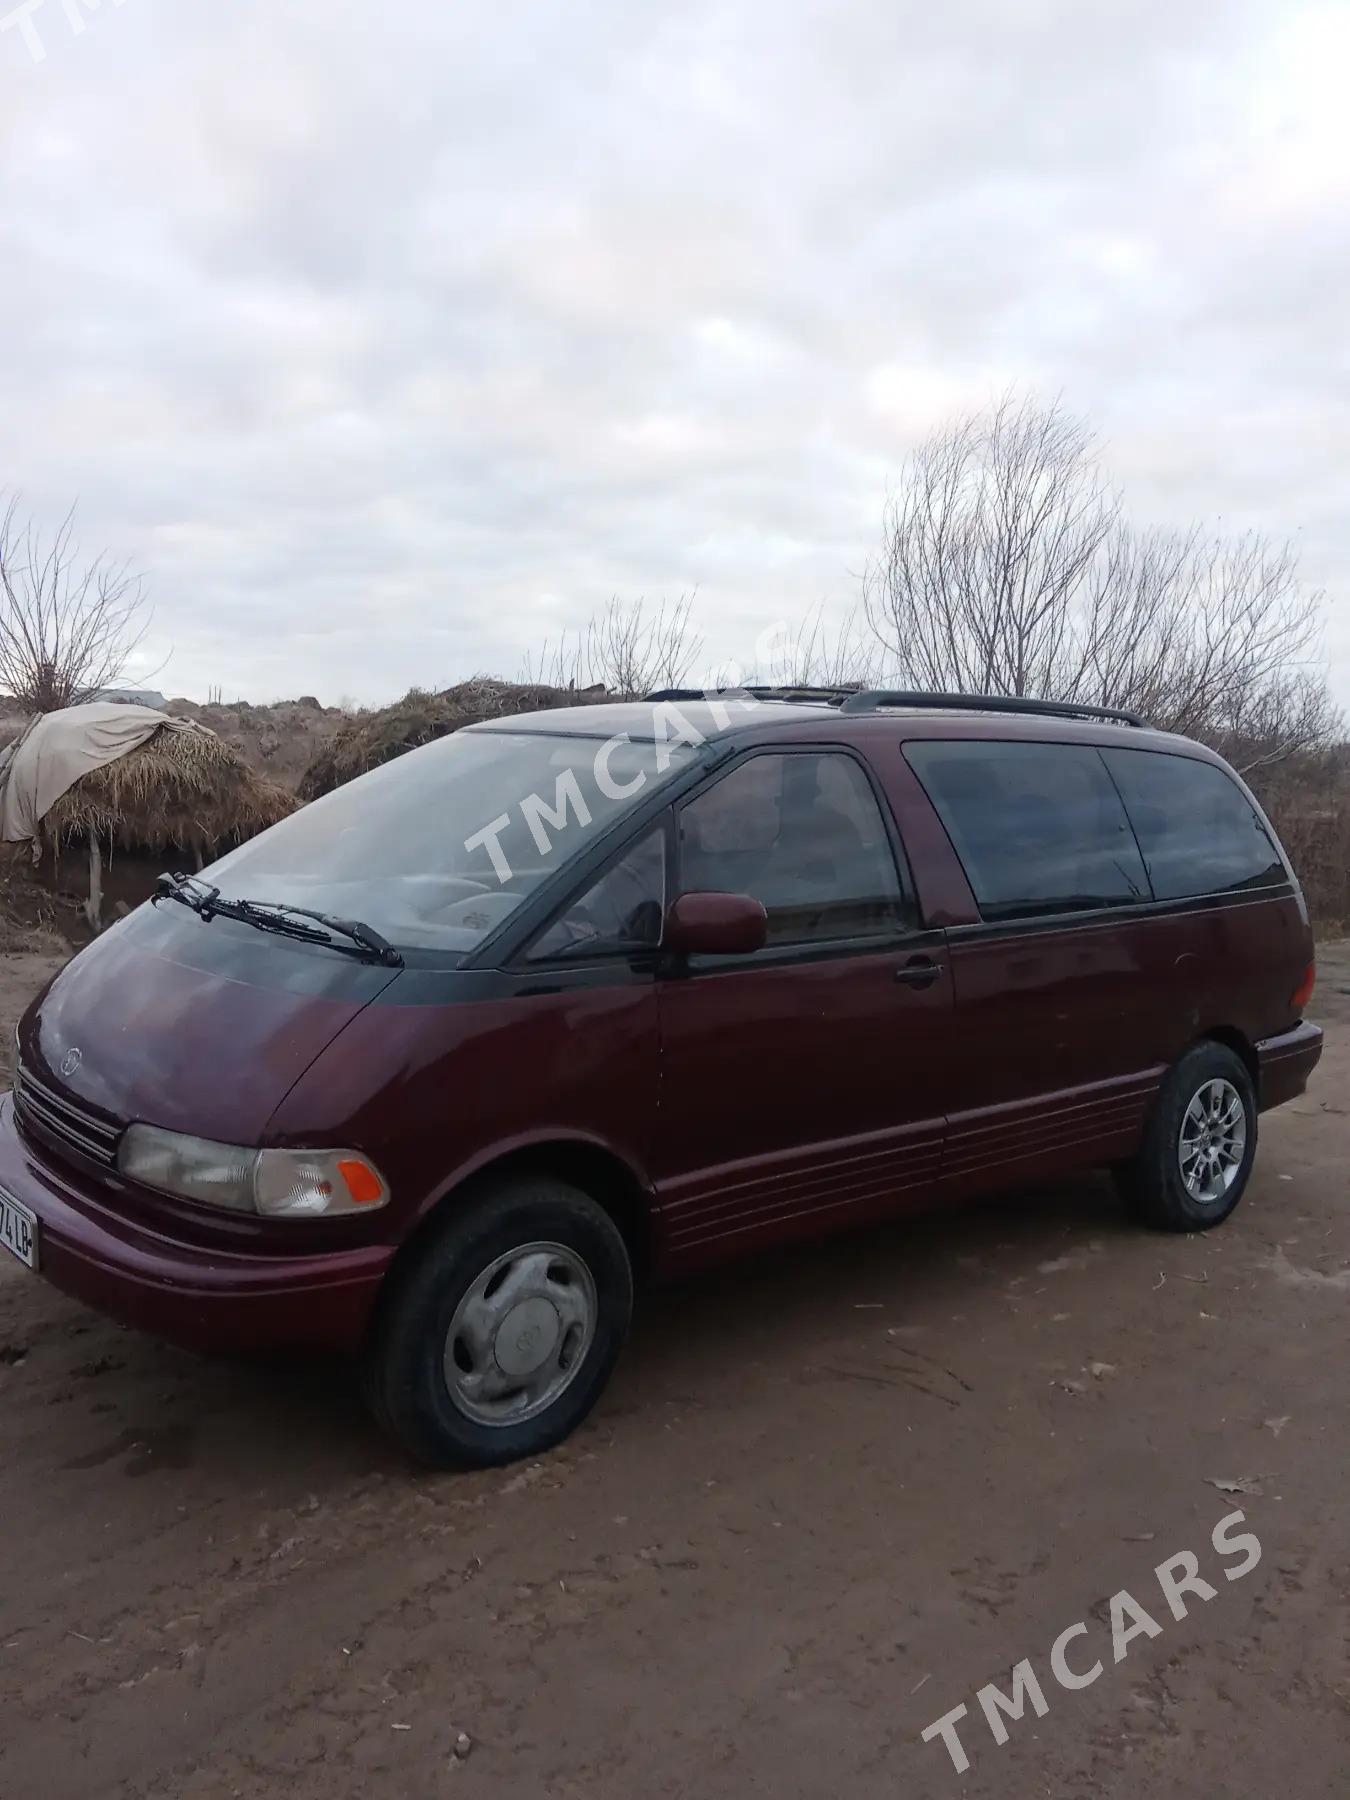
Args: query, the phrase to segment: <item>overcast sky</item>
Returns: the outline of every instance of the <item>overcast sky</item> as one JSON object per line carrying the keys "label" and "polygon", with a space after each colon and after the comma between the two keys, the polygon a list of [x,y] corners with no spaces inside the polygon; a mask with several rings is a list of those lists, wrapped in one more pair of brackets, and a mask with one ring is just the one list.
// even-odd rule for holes
{"label": "overcast sky", "polygon": [[1350,339],[1350,7],[1232,0],[850,0],[647,4],[642,0],[370,0],[102,0],[19,0],[32,10],[0,34],[0,479],[49,522],[78,496],[82,542],[137,559],[157,609],[148,662],[173,654],[156,683],[171,693],[381,699],[483,670],[506,672],[610,597],[694,590],[711,658],[743,658],[769,621],[849,608],[905,451],[933,424],[1015,382],[1090,415],[1137,520],[1213,519],[1299,537],[1306,577],[1328,590],[1334,684],[1350,703]]}

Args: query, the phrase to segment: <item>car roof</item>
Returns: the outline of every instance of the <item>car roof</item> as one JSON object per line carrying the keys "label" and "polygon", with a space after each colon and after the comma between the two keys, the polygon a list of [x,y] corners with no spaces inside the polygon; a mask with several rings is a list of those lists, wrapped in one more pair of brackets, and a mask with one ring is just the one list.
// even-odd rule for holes
{"label": "car roof", "polygon": [[872,711],[842,712],[838,704],[728,692],[720,696],[619,702],[611,701],[503,716],[465,728],[472,731],[512,732],[605,739],[622,735],[636,742],[727,741],[763,742],[767,739],[861,742],[880,734],[903,739],[977,739],[1095,743],[1184,753],[1209,758],[1212,754],[1190,739],[1144,726],[1059,713],[981,710],[978,706],[882,706]]}

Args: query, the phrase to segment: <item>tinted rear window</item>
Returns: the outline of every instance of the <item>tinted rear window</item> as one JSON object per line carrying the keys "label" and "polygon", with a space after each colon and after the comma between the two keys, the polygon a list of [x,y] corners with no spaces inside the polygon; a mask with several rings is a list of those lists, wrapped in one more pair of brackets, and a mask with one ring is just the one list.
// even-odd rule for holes
{"label": "tinted rear window", "polygon": [[1123,797],[1145,858],[1154,892],[1159,899],[1195,897],[1281,884],[1289,880],[1279,851],[1248,799],[1226,771],[1216,765],[1162,752],[1109,750],[1102,753]]}
{"label": "tinted rear window", "polygon": [[927,790],[961,860],[984,919],[997,920],[1118,905],[1149,898],[1147,874],[1122,804],[1098,752],[1089,746],[974,740],[912,742],[905,753]]}

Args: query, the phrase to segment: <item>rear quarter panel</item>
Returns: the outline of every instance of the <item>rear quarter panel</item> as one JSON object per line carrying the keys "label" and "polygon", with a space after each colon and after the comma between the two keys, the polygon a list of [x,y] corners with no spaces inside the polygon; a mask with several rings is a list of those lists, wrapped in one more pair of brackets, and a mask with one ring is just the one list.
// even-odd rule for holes
{"label": "rear quarter panel", "polygon": [[1298,1020],[1290,999],[1302,980],[1314,952],[1312,935],[1301,894],[1284,892],[1260,898],[1215,903],[1187,915],[1196,970],[1194,981],[1200,1032],[1230,1025],[1254,1044],[1288,1029]]}

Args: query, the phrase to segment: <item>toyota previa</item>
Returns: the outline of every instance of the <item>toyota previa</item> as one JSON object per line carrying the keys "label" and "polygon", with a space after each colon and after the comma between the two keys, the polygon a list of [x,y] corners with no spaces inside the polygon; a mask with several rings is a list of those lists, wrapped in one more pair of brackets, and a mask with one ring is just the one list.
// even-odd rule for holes
{"label": "toyota previa", "polygon": [[1095,1166],[1111,1167],[1139,1220],[1164,1231],[1205,1231],[1234,1211],[1253,1167],[1260,1113],[1304,1091],[1322,1036],[1303,1016],[1314,981],[1310,923],[1296,875],[1255,798],[1216,754],[1120,713],[979,696],[753,691],[568,708],[482,723],[408,754],[331,793],[196,875],[164,875],[156,895],[75,957],[21,1019],[13,1093],[0,1101],[0,1250],[91,1306],[165,1337],[204,1348],[329,1350],[354,1357],[377,1418],[414,1456],[441,1467],[500,1463],[556,1444],[597,1402],[627,1335],[636,1287],[786,1242]]}

